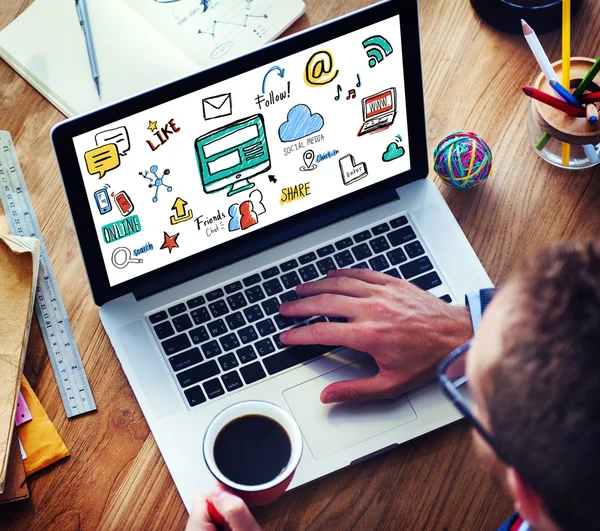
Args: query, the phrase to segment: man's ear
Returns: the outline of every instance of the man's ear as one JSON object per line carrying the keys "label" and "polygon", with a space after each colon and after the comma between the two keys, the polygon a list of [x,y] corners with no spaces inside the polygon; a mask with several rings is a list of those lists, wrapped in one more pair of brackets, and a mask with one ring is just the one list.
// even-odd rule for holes
{"label": "man's ear", "polygon": [[516,511],[533,526],[538,526],[542,517],[544,504],[540,496],[530,487],[524,482],[518,472],[513,467],[507,467],[506,472],[506,484],[508,492],[514,502]]}

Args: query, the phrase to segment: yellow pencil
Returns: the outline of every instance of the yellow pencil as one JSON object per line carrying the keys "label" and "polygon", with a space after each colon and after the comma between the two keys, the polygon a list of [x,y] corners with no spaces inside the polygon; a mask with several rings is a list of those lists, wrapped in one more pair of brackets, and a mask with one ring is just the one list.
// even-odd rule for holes
{"label": "yellow pencil", "polygon": [[[571,77],[570,73],[571,41],[571,0],[563,0],[563,4],[562,47],[562,84],[570,93]],[[566,143],[562,143],[562,162],[563,166],[568,166],[570,159],[570,144]]]}

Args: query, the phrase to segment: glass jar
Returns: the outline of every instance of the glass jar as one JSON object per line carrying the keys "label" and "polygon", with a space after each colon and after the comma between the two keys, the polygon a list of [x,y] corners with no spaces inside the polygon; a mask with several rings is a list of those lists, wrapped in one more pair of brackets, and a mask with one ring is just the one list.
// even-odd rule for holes
{"label": "glass jar", "polygon": [[[587,118],[571,117],[561,111],[536,100],[532,99],[527,125],[527,134],[529,142],[541,158],[558,167],[570,169],[584,169],[600,164],[600,122],[590,123]],[[571,63],[571,88],[573,91],[596,61],[586,58],[572,58]],[[534,87],[552,95],[556,95],[545,77],[542,73],[536,81]],[[558,61],[552,65],[559,81],[562,77],[562,61]],[[569,144],[569,161],[567,165],[563,164],[563,143]],[[589,91],[599,91],[600,74],[589,87]]]}

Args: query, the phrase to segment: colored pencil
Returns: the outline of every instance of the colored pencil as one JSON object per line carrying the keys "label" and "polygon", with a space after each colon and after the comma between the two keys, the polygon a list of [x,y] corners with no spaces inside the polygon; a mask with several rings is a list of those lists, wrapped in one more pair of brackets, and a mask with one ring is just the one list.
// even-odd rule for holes
{"label": "colored pencil", "polygon": [[583,148],[590,162],[594,163],[594,164],[599,162],[600,160],[595,148],[593,145],[583,145]]}
{"label": "colored pencil", "polygon": [[573,96],[564,86],[555,79],[550,79],[550,85],[561,98],[567,103],[573,106],[581,107],[580,102],[575,98]]}
{"label": "colored pencil", "polygon": [[539,65],[548,80],[557,77],[551,63],[540,42],[534,30],[529,26],[525,20],[521,19],[524,35]]}
{"label": "colored pencil", "polygon": [[[571,78],[571,70],[570,66],[571,54],[571,0],[563,0],[562,5],[562,80],[564,87],[570,88]],[[563,166],[568,166],[570,161],[570,144],[562,142],[562,162]],[[565,101],[572,103],[571,98],[575,101],[577,106],[577,101],[567,89],[563,89],[566,94],[561,94],[565,99]],[[556,91],[558,85],[558,81],[553,87]],[[549,83],[552,85],[552,79]]]}
{"label": "colored pencil", "polygon": [[586,114],[587,118],[590,123],[597,123],[599,118],[599,115],[598,110],[595,104],[591,103],[586,106]]}
{"label": "colored pencil", "polygon": [[594,92],[596,93],[591,93],[582,95],[579,99],[580,103],[584,104],[600,102],[600,92]]}
{"label": "colored pencil", "polygon": [[573,94],[576,99],[580,99],[586,89],[600,71],[600,57],[588,72],[579,85]]}
{"label": "colored pencil", "polygon": [[571,116],[578,117],[585,117],[586,113],[580,106],[576,107],[567,103],[562,100],[544,92],[529,86],[527,86],[522,89],[525,94],[530,97],[555,108]]}

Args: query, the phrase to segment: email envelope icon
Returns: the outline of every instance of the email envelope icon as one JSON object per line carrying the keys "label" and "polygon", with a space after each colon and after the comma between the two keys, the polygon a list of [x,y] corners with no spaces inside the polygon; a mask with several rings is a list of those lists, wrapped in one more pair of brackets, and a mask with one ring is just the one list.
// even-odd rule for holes
{"label": "email envelope icon", "polygon": [[205,120],[208,120],[231,115],[232,113],[232,99],[231,94],[224,94],[204,99],[202,100],[203,108],[203,112]]}

